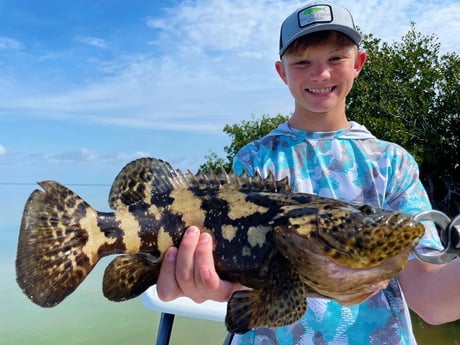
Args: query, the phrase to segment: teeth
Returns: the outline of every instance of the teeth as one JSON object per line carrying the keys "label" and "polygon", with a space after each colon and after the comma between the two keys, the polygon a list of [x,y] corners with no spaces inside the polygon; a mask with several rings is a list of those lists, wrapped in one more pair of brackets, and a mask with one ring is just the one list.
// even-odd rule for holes
{"label": "teeth", "polygon": [[328,87],[330,88],[324,88],[312,89],[308,89],[309,92],[317,94],[323,94],[330,93],[332,91],[332,87]]}

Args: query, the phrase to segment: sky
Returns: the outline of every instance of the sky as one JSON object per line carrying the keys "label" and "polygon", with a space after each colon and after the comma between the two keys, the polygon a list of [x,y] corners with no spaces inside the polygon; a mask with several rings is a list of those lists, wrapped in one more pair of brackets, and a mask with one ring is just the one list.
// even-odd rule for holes
{"label": "sky", "polygon": [[[222,130],[224,126],[263,115],[291,114],[293,104],[287,89],[273,69],[277,58],[279,27],[284,18],[306,2],[274,0],[199,0],[193,1],[165,0],[116,0],[66,1],[0,0],[0,185],[31,184],[44,179],[55,179],[66,184],[110,184],[120,169],[131,160],[146,155],[162,158],[178,168],[195,172],[211,149],[223,157],[223,149],[231,140]],[[458,19],[460,15],[460,0],[381,0],[357,1],[335,1],[350,9],[362,33],[370,33],[386,42],[398,40],[408,31],[412,21],[419,32],[439,37],[443,52],[459,51]]]}

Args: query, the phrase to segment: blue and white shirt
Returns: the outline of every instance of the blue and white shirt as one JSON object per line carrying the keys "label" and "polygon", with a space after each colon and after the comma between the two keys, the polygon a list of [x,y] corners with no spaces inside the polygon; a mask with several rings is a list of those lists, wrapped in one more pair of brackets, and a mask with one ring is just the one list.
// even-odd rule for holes
{"label": "blue and white shirt", "polygon": [[[418,167],[412,156],[405,150],[396,144],[377,139],[363,126],[351,121],[348,129],[331,132],[309,132],[292,128],[286,122],[264,137],[243,147],[234,159],[234,170],[240,175],[244,168],[250,175],[257,171],[263,176],[267,176],[272,171],[276,179],[281,179],[287,176],[296,192],[310,193],[356,203],[369,204],[377,207],[402,211],[408,214],[414,214],[431,208],[430,202],[420,181]],[[295,324],[275,329],[259,328],[234,337],[232,344],[246,345],[261,344],[267,345],[271,344],[358,345],[399,345],[415,345],[408,308],[397,279],[393,279],[387,287],[360,304],[352,306],[343,306],[332,300],[317,298],[308,298],[308,308],[303,318]],[[422,252],[428,249],[442,249],[435,227],[427,226],[427,231],[418,245],[418,250]]]}

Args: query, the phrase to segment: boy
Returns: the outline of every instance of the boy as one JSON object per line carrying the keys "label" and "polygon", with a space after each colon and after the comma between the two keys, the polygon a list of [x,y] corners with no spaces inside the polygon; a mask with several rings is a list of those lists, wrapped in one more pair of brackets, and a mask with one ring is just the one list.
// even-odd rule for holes
{"label": "boy", "polygon": [[[412,157],[398,145],[378,140],[361,125],[348,121],[345,112],[345,100],[366,61],[366,53],[357,49],[361,38],[355,29],[352,17],[346,9],[334,4],[314,3],[294,12],[282,23],[280,41],[280,60],[275,63],[276,70],[294,98],[294,112],[290,120],[261,139],[249,144],[238,153],[234,161],[235,172],[240,173],[245,169],[252,175],[256,170],[264,177],[271,171],[277,179],[288,176],[295,190],[354,202],[371,204],[378,207],[401,210],[412,215],[431,207],[418,177],[418,169]],[[415,344],[408,309],[408,305],[430,323],[442,323],[460,318],[460,260],[455,260],[446,266],[436,266],[423,263],[411,257],[405,269],[384,289],[356,306],[344,307],[334,301],[317,298],[308,298],[308,311],[300,321],[292,325],[275,329],[256,329],[234,337],[232,344]],[[220,280],[214,270],[212,255],[212,241],[209,235],[200,233],[196,227],[190,227],[179,249],[173,248],[167,253],[157,286],[160,299],[169,300],[185,295],[199,302],[209,299],[221,301],[227,300],[235,290],[243,288],[237,284]],[[427,227],[426,234],[419,244],[417,251],[441,248],[434,228]]]}

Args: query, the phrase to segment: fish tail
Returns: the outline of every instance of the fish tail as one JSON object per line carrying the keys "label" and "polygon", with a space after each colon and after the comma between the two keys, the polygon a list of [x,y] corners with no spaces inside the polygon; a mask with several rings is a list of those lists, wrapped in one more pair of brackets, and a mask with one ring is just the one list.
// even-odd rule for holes
{"label": "fish tail", "polygon": [[36,304],[43,307],[52,307],[59,303],[77,288],[93,268],[99,258],[98,253],[85,247],[88,243],[91,236],[87,229],[88,225],[88,219],[97,219],[97,213],[90,205],[72,191],[54,181],[43,181],[38,184],[45,190],[36,190],[31,194],[26,203],[21,224],[19,236],[16,263],[16,270],[17,282],[26,295]]}

